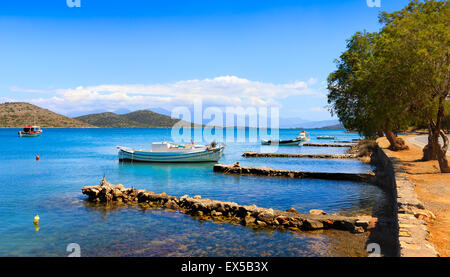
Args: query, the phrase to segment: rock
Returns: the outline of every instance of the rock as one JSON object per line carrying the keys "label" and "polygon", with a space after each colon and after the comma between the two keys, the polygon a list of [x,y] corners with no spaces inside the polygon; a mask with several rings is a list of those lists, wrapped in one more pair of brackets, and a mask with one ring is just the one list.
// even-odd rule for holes
{"label": "rock", "polygon": [[354,226],[353,233],[364,233],[365,231],[363,227],[358,226]]}
{"label": "rock", "polygon": [[196,216],[202,217],[204,215],[202,211],[195,211],[194,214]]}
{"label": "rock", "polygon": [[172,200],[168,200],[163,206],[165,208],[175,210],[179,209],[179,206],[175,203],[176,202]]}
{"label": "rock", "polygon": [[258,226],[263,227],[267,226],[267,223],[266,223],[262,221],[257,220],[256,223]]}
{"label": "rock", "polygon": [[288,209],[286,212],[292,213],[299,214],[299,213],[296,209],[292,208]]}
{"label": "rock", "polygon": [[278,225],[284,225],[289,224],[289,221],[287,217],[285,216],[279,216],[274,220],[277,222],[274,222]]}
{"label": "rock", "polygon": [[261,221],[263,221],[267,223],[273,223],[274,219],[273,210],[271,213],[269,209],[269,211],[264,211],[258,214],[257,219]]}
{"label": "rock", "polygon": [[322,210],[316,210],[312,209],[314,210],[310,210],[309,214],[314,215],[327,215],[325,214],[327,213]]}
{"label": "rock", "polygon": [[361,218],[355,222],[355,225],[361,227],[365,228],[363,229],[368,229],[369,225],[371,225],[371,220],[372,222],[371,218]]}
{"label": "rock", "polygon": [[435,215],[430,211],[424,209],[420,209],[413,207],[411,209],[415,217],[421,220],[425,220],[425,221],[429,222],[436,219]]}
{"label": "rock", "polygon": [[255,223],[256,219],[254,217],[250,216],[246,216],[244,219],[244,221],[245,225],[249,225]]}
{"label": "rock", "polygon": [[212,212],[211,210],[211,216],[215,217],[219,217],[223,215],[222,214],[221,212],[217,212],[213,210]]}
{"label": "rock", "polygon": [[306,219],[303,224],[307,229],[312,230],[322,229],[324,226],[322,222],[315,220],[310,219]]}
{"label": "rock", "polygon": [[378,219],[376,218],[372,218],[368,227],[367,226],[367,230],[370,230],[375,228],[378,222]]}
{"label": "rock", "polygon": [[233,166],[233,167],[238,168],[240,167],[240,163],[238,162],[236,162]]}
{"label": "rock", "polygon": [[[102,179],[101,185],[95,186],[86,186],[82,188],[82,193],[88,196],[89,201],[100,203],[109,203],[113,201],[118,203],[137,204],[144,208],[162,208],[174,210],[179,210],[187,214],[202,218],[206,216],[214,217],[214,220],[233,222],[239,221],[246,226],[251,226],[289,229],[290,230],[315,230],[327,228],[331,228],[356,232],[362,232],[375,226],[377,220],[370,217],[348,217],[336,215],[330,215],[324,216],[325,212],[318,210],[312,210],[311,215],[299,214],[293,207],[285,212],[271,209],[260,208],[255,205],[249,206],[241,206],[233,202],[224,202],[207,199],[202,199],[200,195],[190,199],[189,195],[185,195],[179,199],[164,193],[157,194],[143,190],[138,190],[134,188],[125,188],[121,185],[113,185]],[[420,217],[424,215],[423,211],[416,212]],[[414,215],[410,212],[409,216],[415,219]],[[431,213],[426,215],[432,217]]]}

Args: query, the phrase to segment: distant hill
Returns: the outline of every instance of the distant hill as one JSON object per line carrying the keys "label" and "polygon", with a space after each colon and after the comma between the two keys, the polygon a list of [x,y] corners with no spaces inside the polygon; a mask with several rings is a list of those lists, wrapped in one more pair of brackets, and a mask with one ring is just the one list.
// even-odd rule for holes
{"label": "distant hill", "polygon": [[288,128],[309,129],[331,129],[328,127],[332,126],[334,127],[340,125],[340,122],[337,120],[314,121],[310,121],[306,120],[291,118],[280,118],[280,128]]}
{"label": "distant hill", "polygon": [[95,126],[64,116],[28,103],[22,102],[9,102],[0,104],[0,128],[22,128],[26,125],[38,125],[44,128],[94,128]]}
{"label": "distant hill", "polygon": [[115,113],[109,112],[104,113],[92,114],[76,117],[75,119],[86,123],[92,125],[103,128],[171,128],[175,124],[181,120],[177,119],[174,119],[169,116],[164,115],[160,114],[147,110],[142,110],[120,115]]}
{"label": "distant hill", "polygon": [[335,125],[334,125],[322,127],[319,129],[345,129],[345,127],[341,124],[337,124]]}

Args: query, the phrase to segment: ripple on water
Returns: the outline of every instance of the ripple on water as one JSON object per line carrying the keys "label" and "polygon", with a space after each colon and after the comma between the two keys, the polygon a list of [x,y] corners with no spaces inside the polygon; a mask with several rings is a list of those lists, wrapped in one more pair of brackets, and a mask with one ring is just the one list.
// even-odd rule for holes
{"label": "ripple on water", "polygon": [[[67,243],[79,243],[83,256],[346,256],[350,255],[364,256],[365,235],[351,235],[347,232],[332,231],[309,233],[294,233],[279,231],[257,231],[238,225],[202,222],[180,213],[154,210],[143,211],[135,207],[127,207],[111,211],[86,206],[80,191],[82,186],[97,184],[104,173],[110,182],[157,192],[162,192],[179,197],[185,194],[200,195],[207,198],[284,210],[293,207],[306,214],[310,209],[322,209],[326,211],[349,214],[370,213],[382,207],[386,200],[385,193],[376,187],[358,183],[314,180],[298,180],[213,174],[212,164],[192,165],[152,165],[122,164],[117,161],[116,144],[132,147],[146,147],[152,141],[166,140],[166,130],[122,130],[118,129],[98,130],[49,130],[39,139],[20,139],[8,133],[12,130],[0,130],[0,223],[0,256],[65,256]],[[316,160],[263,160],[241,158],[243,152],[265,150],[257,143],[229,143],[221,163],[233,163],[238,160],[247,165],[310,171],[328,171],[364,172],[370,168],[356,161]],[[345,149],[324,149],[311,147],[279,148],[280,153],[323,154],[342,154]],[[329,131],[320,135],[335,135],[345,140],[358,136],[340,131]],[[37,212],[41,217],[39,233],[35,231],[32,221]],[[281,136],[286,138],[294,136],[299,131],[281,130]],[[38,163],[34,158],[37,153],[42,157]]]}

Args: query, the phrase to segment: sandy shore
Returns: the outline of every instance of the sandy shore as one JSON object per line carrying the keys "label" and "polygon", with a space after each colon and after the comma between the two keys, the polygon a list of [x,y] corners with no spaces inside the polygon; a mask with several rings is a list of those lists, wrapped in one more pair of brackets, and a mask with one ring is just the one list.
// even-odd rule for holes
{"label": "sandy shore", "polygon": [[[405,151],[394,152],[394,155],[401,160],[406,171],[405,175],[412,182],[416,184],[416,192],[419,199],[424,205],[426,209],[431,211],[435,214],[437,219],[435,221],[429,222],[428,227],[430,231],[430,241],[435,247],[442,257],[450,257],[450,174],[441,174],[439,170],[439,166],[437,161],[423,162],[419,160],[422,158],[422,148],[427,137],[420,136],[406,135],[401,137],[405,139],[410,149]],[[377,140],[381,147],[386,148],[389,144],[385,137]]]}

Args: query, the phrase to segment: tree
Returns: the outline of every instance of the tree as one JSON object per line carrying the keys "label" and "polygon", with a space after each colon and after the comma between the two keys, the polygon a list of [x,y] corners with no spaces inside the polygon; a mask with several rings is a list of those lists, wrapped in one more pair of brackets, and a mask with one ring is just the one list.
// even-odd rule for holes
{"label": "tree", "polygon": [[[379,21],[384,25],[379,33],[356,33],[348,42],[347,49],[337,62],[337,70],[329,75],[328,82],[328,101],[331,106],[331,112],[336,113],[347,128],[357,129],[366,136],[373,136],[383,130],[393,150],[401,150],[406,148],[403,141],[395,137],[393,131],[404,130],[409,126],[424,121],[428,122],[429,134],[429,143],[424,149],[424,160],[435,159],[439,161],[441,172],[450,172],[446,154],[450,142],[442,129],[448,104],[446,103],[449,93],[450,64],[449,60],[450,44],[450,1],[424,0],[426,1],[413,0],[403,9],[393,13],[382,13]],[[443,145],[439,145],[439,136],[444,141]]]}
{"label": "tree", "polygon": [[383,49],[380,45],[382,37],[377,33],[362,33],[358,32],[352,38],[347,41],[347,49],[336,62],[337,70],[329,75],[328,82],[328,102],[331,108],[331,112],[337,114],[347,129],[356,129],[366,137],[375,137],[378,133],[379,137],[384,131],[390,143],[391,150],[402,150],[407,148],[403,140],[395,137],[393,130],[405,129],[410,121],[408,113],[397,113],[401,103],[407,103],[407,101],[393,100],[396,96],[401,83],[391,80],[393,75],[385,70],[390,67],[388,60],[379,49]]}
{"label": "tree", "polygon": [[[438,159],[441,172],[450,172],[446,154],[449,144],[448,138],[442,130],[442,126],[446,110],[446,99],[449,94],[449,88],[450,66],[449,62],[450,44],[450,6],[449,1],[428,0],[424,1],[413,0],[402,10],[392,13],[382,13],[380,20],[384,25],[382,32],[385,41],[386,53],[390,53],[390,57],[396,57],[392,61],[392,66],[397,68],[396,74],[402,72],[401,67],[408,69],[406,74],[402,75],[407,81],[403,90],[410,102],[410,111],[418,116],[427,119],[429,132],[428,144],[424,149],[424,160]],[[443,146],[439,145],[439,136],[444,140]]]}

